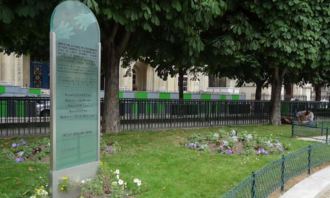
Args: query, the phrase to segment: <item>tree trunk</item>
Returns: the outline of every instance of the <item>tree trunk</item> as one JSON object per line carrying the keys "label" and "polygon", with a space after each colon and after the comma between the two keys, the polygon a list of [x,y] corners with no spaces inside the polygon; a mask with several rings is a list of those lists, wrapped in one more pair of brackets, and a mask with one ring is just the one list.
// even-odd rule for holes
{"label": "tree trunk", "polygon": [[284,100],[286,101],[290,101],[291,99],[292,97],[293,99],[293,84],[291,83],[285,83],[284,86],[285,91]]}
{"label": "tree trunk", "polygon": [[282,71],[282,73],[278,67],[275,67],[272,76],[272,80],[271,84],[272,88],[271,93],[271,117],[270,117],[272,125],[280,125],[281,123],[281,91],[283,79],[283,74],[284,76],[285,71]]}
{"label": "tree trunk", "polygon": [[255,98],[256,101],[260,101],[262,96],[262,89],[263,83],[256,83],[256,87]]}
{"label": "tree trunk", "polygon": [[322,86],[320,84],[316,84],[314,85],[315,97],[315,101],[321,101],[321,90]]}
{"label": "tree trunk", "polygon": [[111,133],[118,133],[120,129],[119,105],[119,96],[118,98],[119,90],[119,69],[120,57],[113,44],[109,42],[110,43],[105,45],[104,53],[106,53],[110,56],[107,59],[107,63],[105,67],[105,80],[104,101],[104,105],[102,127],[102,132]]}
{"label": "tree trunk", "polygon": [[180,67],[179,72],[178,80],[179,92],[179,99],[181,100],[183,99],[184,89],[183,91],[184,76],[184,72]]}

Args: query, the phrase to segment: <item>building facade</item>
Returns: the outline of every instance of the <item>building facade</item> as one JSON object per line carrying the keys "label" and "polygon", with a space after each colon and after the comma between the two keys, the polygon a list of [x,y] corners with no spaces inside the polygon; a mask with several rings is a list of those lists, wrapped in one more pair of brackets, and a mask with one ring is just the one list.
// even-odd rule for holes
{"label": "building facade", "polygon": [[[18,56],[14,54],[8,55],[4,54],[0,54],[0,85],[8,85],[22,87],[42,88],[47,89],[49,88],[49,64],[38,62],[31,62],[29,56]],[[124,68],[120,67],[120,77],[119,82],[120,90],[125,91],[167,92],[173,93],[178,92],[178,76],[168,77],[166,81],[160,78],[153,67],[142,62],[136,61],[137,62],[132,62],[129,68]],[[188,72],[184,77],[184,91],[188,93],[210,93],[231,94],[240,95],[245,99],[255,99],[255,85],[250,83],[245,85],[242,87],[235,87],[237,81],[227,78],[220,78],[204,75],[202,73],[192,74]],[[313,100],[314,96],[313,87],[309,84],[302,87],[294,85],[293,88],[293,93],[294,97],[300,100]],[[271,88],[269,87],[262,90],[262,100],[270,100]],[[329,99],[330,93],[329,88],[322,88],[322,99]],[[284,88],[282,88],[282,98],[284,95]]]}
{"label": "building facade", "polygon": [[5,85],[10,85],[24,87],[28,87],[29,85],[30,75],[29,77],[30,71],[30,60],[29,56],[17,56],[16,54],[12,54],[8,55],[6,54],[0,53],[0,84]]}

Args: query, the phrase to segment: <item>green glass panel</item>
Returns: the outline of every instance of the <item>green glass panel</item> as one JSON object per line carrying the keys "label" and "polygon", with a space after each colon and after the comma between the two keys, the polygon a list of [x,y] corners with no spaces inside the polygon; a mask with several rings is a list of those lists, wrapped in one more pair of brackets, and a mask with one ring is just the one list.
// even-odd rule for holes
{"label": "green glass panel", "polygon": [[135,94],[135,98],[138,99],[147,99],[148,97],[148,93],[146,92],[136,92]]}
{"label": "green glass panel", "polygon": [[171,99],[171,94],[169,93],[162,92],[159,94],[159,98],[162,99]]}
{"label": "green glass panel", "polygon": [[133,105],[133,114],[137,115],[138,111],[138,105],[139,104],[135,103]]}
{"label": "green glass panel", "polygon": [[148,104],[146,105],[147,111],[147,113],[151,113],[152,111],[152,104]]}
{"label": "green glass panel", "polygon": [[192,98],[192,94],[188,93],[186,93],[183,95],[183,99],[187,100],[191,100]]}
{"label": "green glass panel", "polygon": [[289,104],[288,103],[284,103],[284,105],[282,102],[281,107],[281,114],[284,115],[289,115]]}
{"label": "green glass panel", "polygon": [[37,88],[30,88],[29,91],[30,94],[41,95],[41,89]]}
{"label": "green glass panel", "polygon": [[0,101],[0,117],[7,117],[7,101]]}
{"label": "green glass panel", "polygon": [[54,78],[56,79],[54,96],[56,108],[55,124],[56,144],[55,169],[59,170],[98,160],[98,120],[99,112],[98,108],[99,96],[98,84],[99,80],[99,52],[100,32],[98,23],[93,13],[83,4],[78,1],[65,1],[58,5],[53,12],[51,20],[51,32],[54,32],[56,37],[56,69]]}
{"label": "green glass panel", "polygon": [[120,99],[124,98],[124,94],[121,90],[119,93],[119,97]]}
{"label": "green glass panel", "polygon": [[6,87],[0,85],[0,94],[6,93]]}
{"label": "green glass panel", "polygon": [[211,94],[202,94],[201,97],[202,100],[211,100]]}
{"label": "green glass panel", "polygon": [[239,100],[240,99],[239,95],[232,95],[232,100]]}
{"label": "green glass panel", "polygon": [[159,104],[158,102],[157,107],[157,113],[160,114],[164,112],[165,108],[164,104]]}
{"label": "green glass panel", "polygon": [[227,100],[226,95],[220,95],[220,98],[218,99],[222,100],[226,100],[226,98]]}
{"label": "green glass panel", "polygon": [[24,101],[17,101],[15,105],[16,105],[15,110],[17,111],[15,112],[17,117],[24,117],[25,115],[25,110]]}

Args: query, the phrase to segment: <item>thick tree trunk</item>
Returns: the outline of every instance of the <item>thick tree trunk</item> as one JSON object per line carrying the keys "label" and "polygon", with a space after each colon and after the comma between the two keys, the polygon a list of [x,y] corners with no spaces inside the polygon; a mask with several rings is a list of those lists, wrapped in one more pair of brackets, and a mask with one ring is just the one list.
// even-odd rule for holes
{"label": "thick tree trunk", "polygon": [[126,29],[116,23],[111,26],[106,22],[103,25],[103,49],[102,54],[104,62],[103,66],[104,70],[105,81],[104,90],[104,102],[102,120],[102,132],[113,133],[117,133],[120,131],[119,96],[119,75],[120,59],[122,54],[124,53],[130,39],[131,32],[126,31]]}
{"label": "thick tree trunk", "polygon": [[292,97],[293,99],[293,84],[291,83],[285,83],[284,86],[285,93],[284,98],[285,101],[290,101],[291,99]]}
{"label": "thick tree trunk", "polygon": [[118,95],[119,91],[119,67],[120,57],[117,52],[115,47],[110,43],[105,47],[108,49],[104,49],[104,53],[108,53],[109,57],[107,61],[107,65],[105,67],[105,80],[104,101],[104,105],[102,127],[102,132],[111,133],[118,133],[120,129],[119,105],[119,99]]}
{"label": "thick tree trunk", "polygon": [[260,101],[262,96],[262,89],[263,83],[256,83],[256,87],[255,98],[256,101]]}
{"label": "thick tree trunk", "polygon": [[314,85],[315,97],[315,101],[321,101],[321,90],[322,86],[318,84],[316,84]]}
{"label": "thick tree trunk", "polygon": [[183,91],[184,76],[184,71],[181,69],[179,69],[178,83],[179,91],[179,99],[181,100],[183,99],[184,89]]}
{"label": "thick tree trunk", "polygon": [[272,76],[272,80],[271,84],[272,88],[271,97],[271,117],[270,117],[272,125],[280,125],[281,123],[281,91],[283,79],[284,71],[281,72],[279,68],[277,67],[275,67]]}

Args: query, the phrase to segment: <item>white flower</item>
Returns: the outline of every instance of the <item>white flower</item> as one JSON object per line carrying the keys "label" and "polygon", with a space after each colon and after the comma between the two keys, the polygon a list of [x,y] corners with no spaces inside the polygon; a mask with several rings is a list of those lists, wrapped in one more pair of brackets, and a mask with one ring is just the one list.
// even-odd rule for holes
{"label": "white flower", "polygon": [[237,135],[237,131],[233,129],[232,128],[230,135],[231,136],[236,136]]}
{"label": "white flower", "polygon": [[119,175],[116,175],[116,177],[119,181]]}
{"label": "white flower", "polygon": [[249,141],[253,139],[253,138],[252,134],[247,134],[246,137],[247,141]]}
{"label": "white flower", "polygon": [[238,137],[237,136],[233,136],[231,137],[234,142],[238,142]]}
{"label": "white flower", "polygon": [[119,169],[116,169],[114,173],[117,175],[121,174],[120,173]]}
{"label": "white flower", "polygon": [[124,181],[120,179],[119,178],[118,183],[120,186],[124,184]]}
{"label": "white flower", "polygon": [[37,195],[42,196],[47,196],[48,194],[48,192],[47,191],[43,189],[39,189],[39,192],[38,190]]}
{"label": "white flower", "polygon": [[219,133],[214,133],[213,136],[214,139],[219,139],[220,136]]}
{"label": "white flower", "polygon": [[83,184],[87,181],[83,180],[82,179],[81,184]]}
{"label": "white flower", "polygon": [[141,186],[142,185],[142,181],[140,179],[136,178],[132,181],[138,186]]}

